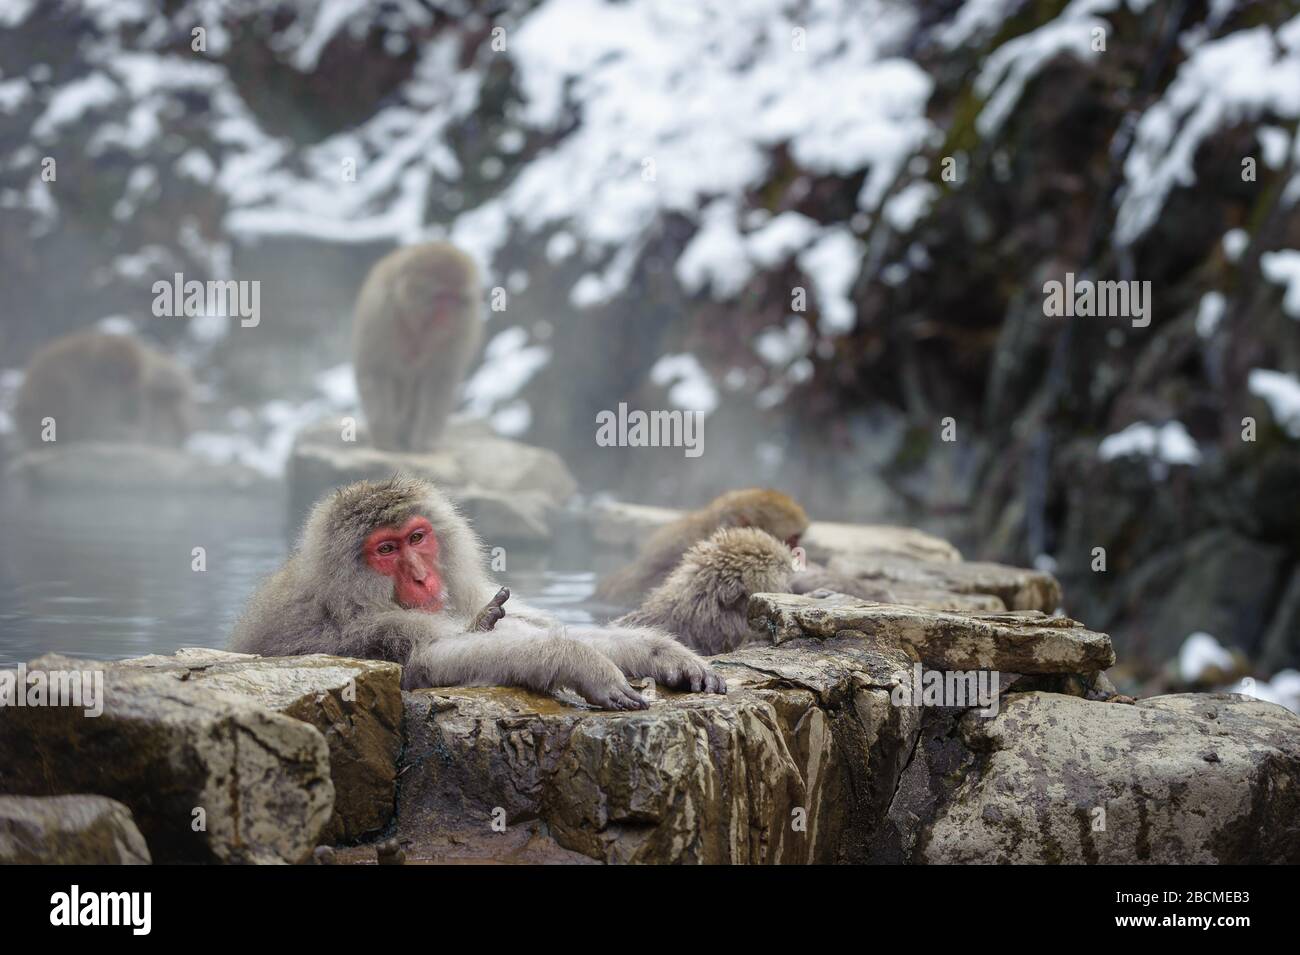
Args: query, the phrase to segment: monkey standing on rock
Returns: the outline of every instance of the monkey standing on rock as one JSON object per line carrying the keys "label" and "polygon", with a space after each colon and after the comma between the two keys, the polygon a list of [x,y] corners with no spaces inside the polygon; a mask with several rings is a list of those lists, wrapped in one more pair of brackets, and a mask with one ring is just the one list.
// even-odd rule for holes
{"label": "monkey standing on rock", "polygon": [[127,335],[84,330],[58,339],[40,349],[30,360],[16,400],[16,425],[25,445],[33,449],[45,446],[45,419],[53,419],[55,443],[91,441],[119,442],[179,447],[192,431],[194,418],[193,381],[187,370],[172,358]]}
{"label": "monkey standing on rock", "polygon": [[509,594],[486,575],[480,541],[453,505],[430,484],[414,479],[353,483],[316,504],[294,555],[256,592],[231,639],[232,650],[269,655],[322,653],[389,660],[403,664],[405,688],[457,685],[517,685],[545,693],[567,686],[596,706],[611,709],[644,709],[648,704],[628,683],[628,677],[650,677],[669,688],[725,694],[725,681],[694,653],[663,631],[642,627],[568,628],[540,611],[514,604],[505,609]]}
{"label": "monkey standing on rock", "polygon": [[778,491],[767,489],[744,489],[725,493],[700,510],[689,513],[655,531],[632,563],[601,580],[596,589],[596,597],[607,602],[628,606],[635,605],[666,579],[692,545],[707,539],[721,527],[754,527],[766,532],[789,547],[796,547],[809,522],[804,510],[790,497]]}
{"label": "monkey standing on rock", "polygon": [[354,364],[360,401],[376,448],[387,451],[426,452],[434,449],[456,404],[460,385],[483,337],[478,270],[468,256],[448,242],[435,242],[398,249],[373,266],[358,296],[354,329]]}

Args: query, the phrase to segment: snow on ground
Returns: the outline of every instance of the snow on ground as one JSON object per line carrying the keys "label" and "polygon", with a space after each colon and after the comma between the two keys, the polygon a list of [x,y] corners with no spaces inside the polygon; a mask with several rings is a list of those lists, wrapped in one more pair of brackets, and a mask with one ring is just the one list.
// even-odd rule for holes
{"label": "snow on ground", "polygon": [[1102,440],[1098,448],[1098,457],[1104,461],[1134,455],[1147,457],[1162,465],[1181,465],[1194,466],[1200,463],[1201,455],[1197,445],[1180,422],[1171,420],[1160,427],[1141,422],[1132,424],[1120,432],[1109,436]]}
{"label": "snow on ground", "polygon": [[1137,125],[1134,144],[1124,166],[1125,181],[1117,197],[1116,240],[1122,244],[1133,244],[1156,221],[1171,189],[1195,185],[1193,161],[1200,145],[1210,136],[1228,126],[1269,113],[1283,119],[1300,119],[1300,15],[1279,29],[1276,34],[1266,26],[1238,31],[1204,43],[1192,51],[1159,101],[1145,111]]}
{"label": "snow on ground", "polygon": [[860,269],[864,246],[847,227],[834,227],[824,231],[821,237],[798,257],[799,266],[811,276],[821,314],[819,328],[826,334],[843,333],[852,329],[856,313],[849,294]]}
{"label": "snow on ground", "polygon": [[525,384],[551,359],[551,349],[543,345],[530,345],[528,332],[520,327],[511,327],[496,334],[487,345],[482,362],[465,384],[463,406],[470,416],[489,418],[497,430],[509,437],[525,432],[531,422],[531,409],[518,396]]}
{"label": "snow on ground", "polygon": [[0,81],[0,113],[11,114],[17,111],[28,99],[31,95],[32,89],[30,82],[21,77],[10,80]]}
{"label": "snow on ground", "polygon": [[[875,209],[906,162],[935,131],[923,114],[932,83],[914,63],[889,55],[911,27],[913,14],[896,5],[819,0],[793,19],[791,5],[781,0],[756,0],[740,7],[718,0],[686,5],[653,0],[551,0],[526,17],[510,37],[509,48],[527,98],[519,120],[539,130],[555,129],[575,115],[582,123],[552,149],[535,159],[501,195],[466,217],[510,222],[533,234],[562,223],[597,256],[618,249],[639,249],[663,213],[676,212],[699,222],[703,235],[683,253],[676,273],[689,290],[708,288],[720,299],[736,294],[750,275],[747,264],[813,241],[813,231],[782,222],[780,240],[759,234],[752,245],[744,237],[742,197],[768,175],[768,147],[785,142],[800,165],[812,173],[844,173],[870,169],[859,201]],[[608,269],[582,281],[576,304],[594,304],[619,294],[628,270]],[[844,284],[835,254],[808,260],[832,271],[812,277],[835,314],[828,326],[839,329],[846,325],[834,289]]]}
{"label": "snow on ground", "polygon": [[1300,671],[1293,669],[1285,669],[1277,673],[1268,681],[1263,681],[1252,678],[1246,678],[1231,686],[1226,688],[1226,692],[1242,694],[1283,706],[1293,712],[1300,713]]}
{"label": "snow on ground", "polygon": [[1107,35],[1111,26],[1108,22],[1093,15],[1098,12],[1106,12],[1118,5],[1118,0],[1074,0],[1058,17],[1034,30],[1005,42],[987,57],[975,84],[975,91],[985,98],[985,104],[976,121],[976,127],[981,136],[992,137],[996,134],[1016,106],[1027,83],[1057,56],[1067,53],[1083,61],[1101,55],[1094,45],[1095,30]]}
{"label": "snow on ground", "polygon": [[1024,5],[1025,0],[966,0],[950,20],[936,27],[933,32],[935,38],[944,49],[953,51],[973,41],[988,39],[1005,20]]}
{"label": "snow on ground", "polygon": [[1192,684],[1200,680],[1205,673],[1212,668],[1224,673],[1230,673],[1236,665],[1232,654],[1209,633],[1199,631],[1188,635],[1178,652],[1177,665],[1180,679],[1186,683]]}
{"label": "snow on ground", "polygon": [[939,194],[939,189],[930,182],[916,182],[908,185],[887,201],[884,211],[884,218],[893,228],[901,232],[909,232],[928,211],[930,207]]}
{"label": "snow on ground", "polygon": [[1260,258],[1261,271],[1267,280],[1286,287],[1283,299],[1283,310],[1292,318],[1300,320],[1300,250],[1281,250],[1262,254]]}
{"label": "snow on ground", "polygon": [[1248,386],[1250,392],[1264,400],[1269,406],[1276,421],[1293,438],[1300,438],[1300,380],[1297,376],[1267,369],[1254,369],[1249,373]]}
{"label": "snow on ground", "polygon": [[61,87],[51,96],[44,112],[32,125],[31,132],[38,140],[50,140],[59,130],[80,120],[89,112],[113,102],[119,95],[118,87],[103,73],[96,72],[70,81]]}
{"label": "snow on ground", "polygon": [[[292,169],[283,162],[283,145],[267,137],[244,111],[231,107],[227,134],[238,149],[221,160],[218,180],[233,206],[225,224],[232,234],[249,239],[265,235],[300,235],[340,242],[415,241],[430,233],[425,218],[430,183],[459,180],[461,169],[444,136],[451,124],[471,114],[478,104],[480,73],[456,70],[459,41],[450,37],[437,39],[424,46],[412,77],[404,86],[395,104],[380,111],[363,124],[305,149]],[[354,178],[344,177],[348,166],[355,168]]]}
{"label": "snow on ground", "polygon": [[651,381],[658,386],[667,387],[669,400],[679,408],[708,414],[716,408],[718,401],[717,390],[708,374],[693,355],[684,353],[665,355],[659,358],[652,367],[649,376]]}
{"label": "snow on ground", "polygon": [[350,417],[360,422],[360,411],[352,365],[344,363],[319,373],[314,380],[318,394],[302,402],[273,400],[255,410],[235,408],[226,415],[227,430],[201,431],[191,434],[185,449],[221,464],[240,464],[272,478],[283,475],[295,439],[301,431],[328,418],[338,419],[341,428],[343,417]]}
{"label": "snow on ground", "polygon": [[1196,318],[1196,329],[1199,336],[1203,338],[1208,338],[1212,336],[1219,326],[1226,309],[1226,300],[1223,294],[1217,291],[1209,291],[1204,294],[1200,301]]}
{"label": "snow on ground", "polygon": [[1222,246],[1226,257],[1232,262],[1237,262],[1248,246],[1250,238],[1245,229],[1235,228],[1225,233],[1222,239]]}
{"label": "snow on ground", "polygon": [[[697,293],[707,289],[715,299],[724,300],[735,297],[758,271],[775,267],[831,232],[800,213],[788,211],[774,217],[759,215],[763,223],[747,234],[740,232],[738,206],[733,200],[717,200],[705,208],[701,215],[702,224],[679,256],[676,268],[677,279],[688,292]],[[856,275],[856,260],[852,267]]]}
{"label": "snow on ground", "polygon": [[791,316],[784,326],[775,326],[765,329],[755,338],[754,349],[766,363],[774,367],[784,367],[805,356],[811,344],[811,338],[807,324],[797,318]]}

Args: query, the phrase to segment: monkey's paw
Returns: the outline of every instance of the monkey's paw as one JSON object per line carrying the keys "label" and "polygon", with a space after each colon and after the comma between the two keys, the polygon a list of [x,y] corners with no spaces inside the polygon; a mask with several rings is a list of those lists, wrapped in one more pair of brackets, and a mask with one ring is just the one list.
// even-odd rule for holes
{"label": "monkey's paw", "polygon": [[640,710],[647,709],[649,704],[619,673],[616,678],[612,676],[607,682],[593,682],[585,686],[575,688],[584,699],[598,708],[612,710]]}
{"label": "monkey's paw", "polygon": [[674,652],[666,656],[661,653],[656,655],[655,673],[650,674],[660,683],[673,689],[726,695],[727,691],[725,679],[704,661],[684,648],[674,648]]}
{"label": "monkey's paw", "polygon": [[474,618],[471,629],[475,632],[487,632],[493,630],[496,624],[506,615],[503,605],[510,596],[509,588],[502,587],[492,599]]}

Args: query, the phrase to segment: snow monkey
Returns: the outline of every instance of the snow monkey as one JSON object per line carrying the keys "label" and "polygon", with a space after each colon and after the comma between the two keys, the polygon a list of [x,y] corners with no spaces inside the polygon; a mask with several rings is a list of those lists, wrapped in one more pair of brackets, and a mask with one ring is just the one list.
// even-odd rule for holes
{"label": "snow monkey", "polygon": [[599,708],[644,709],[648,703],[628,684],[628,677],[651,677],[668,688],[725,694],[725,682],[701,658],[663,631],[642,627],[567,627],[544,613],[516,603],[505,606],[510,594],[487,577],[480,540],[444,494],[421,480],[397,478],[384,482],[363,481],[343,488],[315,504],[294,555],[257,591],[232,635],[232,650],[270,655],[321,653],[389,660],[403,664],[404,688],[458,685],[515,685],[546,693],[566,686]]}
{"label": "snow monkey", "polygon": [[478,270],[468,256],[448,242],[435,242],[398,249],[373,266],[359,293],[354,326],[354,363],[360,401],[376,447],[382,450],[420,452],[433,450],[458,399],[459,387],[483,337]]}
{"label": "snow monkey", "polygon": [[764,531],[750,527],[718,529],[711,537],[692,546],[662,584],[653,590],[639,609],[612,621],[614,625],[659,627],[673,633],[689,647],[708,655],[732,651],[752,638],[747,616],[748,598],[755,592],[787,592],[793,565],[793,554],[788,546]]}
{"label": "snow monkey", "polygon": [[707,538],[721,527],[755,527],[767,532],[791,548],[797,545],[809,522],[804,510],[790,497],[778,491],[767,489],[746,489],[724,493],[703,509],[689,513],[654,532],[633,562],[602,580],[596,590],[597,598],[626,607],[636,605],[666,578],[692,545]]}
{"label": "snow monkey", "polygon": [[27,447],[42,448],[49,435],[44,419],[53,419],[54,442],[108,441],[170,446],[180,446],[192,430],[195,415],[192,380],[187,370],[173,359],[131,336],[93,331],[76,332],[47,344],[31,358],[16,400],[17,429]]}

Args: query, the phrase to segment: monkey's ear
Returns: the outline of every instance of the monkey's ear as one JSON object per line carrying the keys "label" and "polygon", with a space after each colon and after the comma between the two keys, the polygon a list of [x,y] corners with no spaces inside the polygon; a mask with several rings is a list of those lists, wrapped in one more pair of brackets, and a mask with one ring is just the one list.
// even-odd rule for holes
{"label": "monkey's ear", "polygon": [[736,518],[736,526],[741,527],[748,527],[752,526],[752,520],[747,516],[741,515]]}

